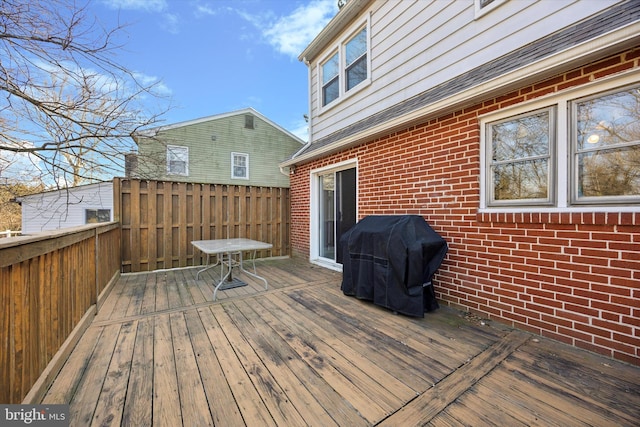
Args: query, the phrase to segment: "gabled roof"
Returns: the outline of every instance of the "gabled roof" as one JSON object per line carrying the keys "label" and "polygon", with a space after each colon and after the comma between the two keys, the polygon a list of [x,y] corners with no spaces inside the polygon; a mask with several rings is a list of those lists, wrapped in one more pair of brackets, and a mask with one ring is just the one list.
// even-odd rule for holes
{"label": "gabled roof", "polygon": [[251,114],[259,118],[297,141],[301,144],[304,144],[304,141],[290,132],[269,119],[254,109],[250,107],[244,109],[220,114],[203,117],[186,121],[150,128],[138,132],[133,136],[150,137],[156,136],[160,132],[206,122],[222,119],[239,115]]}
{"label": "gabled roof", "polygon": [[[363,119],[325,137],[310,142],[281,165],[286,167],[338,151],[425,119],[464,105],[469,105],[491,93],[501,93],[527,81],[540,80],[557,73],[558,64],[567,69],[572,66],[587,63],[612,50],[618,51],[640,45],[640,1],[630,0],[618,4],[602,12],[530,44],[520,47],[497,59],[468,71],[422,93]],[[311,46],[304,51],[312,50]]]}
{"label": "gabled roof", "polygon": [[47,190],[40,192],[14,198],[16,202],[21,203],[29,200],[35,198],[40,198],[47,195],[52,195],[56,193],[60,193],[67,192],[71,193],[88,190],[95,188],[95,191],[99,191],[100,187],[108,187],[110,192],[113,185],[113,181],[104,181],[95,183],[84,184],[73,187],[67,187]]}

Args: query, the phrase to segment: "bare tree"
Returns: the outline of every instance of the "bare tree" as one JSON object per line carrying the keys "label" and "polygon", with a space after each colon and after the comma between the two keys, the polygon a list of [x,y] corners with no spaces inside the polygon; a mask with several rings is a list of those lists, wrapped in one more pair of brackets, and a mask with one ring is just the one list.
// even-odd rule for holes
{"label": "bare tree", "polygon": [[[122,47],[116,43],[116,36],[125,28],[106,29],[88,12],[87,5],[79,5],[73,0],[0,0],[0,134],[0,162],[11,154],[23,153],[28,155],[38,172],[48,177],[50,183],[64,186],[107,179],[116,174],[121,174],[125,155],[135,147],[131,137],[138,129],[155,124],[166,108],[160,107],[158,111],[146,111],[141,101],[160,97],[156,90],[158,83],[148,84],[135,73],[117,62],[117,53]],[[163,102],[153,102],[162,107]]]}

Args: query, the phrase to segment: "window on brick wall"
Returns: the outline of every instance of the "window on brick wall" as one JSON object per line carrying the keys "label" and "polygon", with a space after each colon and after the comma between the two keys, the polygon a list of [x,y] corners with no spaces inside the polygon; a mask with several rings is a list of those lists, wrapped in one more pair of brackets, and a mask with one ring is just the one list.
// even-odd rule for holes
{"label": "window on brick wall", "polygon": [[489,175],[490,205],[541,204],[548,205],[553,202],[552,191],[554,177],[551,172],[553,168],[553,159],[551,155],[554,145],[554,137],[555,133],[554,122],[554,108],[547,108],[491,123],[487,125],[490,152]]}
{"label": "window on brick wall", "polygon": [[572,202],[580,204],[637,202],[640,197],[640,86],[633,86],[577,100],[571,102],[573,179]]}
{"label": "window on brick wall", "polygon": [[481,208],[506,208],[523,209],[532,208],[560,209],[601,206],[605,207],[618,206],[632,209],[640,205],[640,84],[621,85],[625,82],[638,81],[637,77],[627,76],[616,84],[614,80],[586,86],[497,112],[481,119],[483,156],[481,160],[482,172]]}

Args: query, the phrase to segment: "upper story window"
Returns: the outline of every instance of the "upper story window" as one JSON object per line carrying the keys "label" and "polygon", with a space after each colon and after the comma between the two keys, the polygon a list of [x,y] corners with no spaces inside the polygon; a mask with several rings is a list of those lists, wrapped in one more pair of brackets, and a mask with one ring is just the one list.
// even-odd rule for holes
{"label": "upper story window", "polygon": [[361,83],[367,81],[370,75],[369,56],[369,46],[368,25],[365,25],[338,45],[337,50],[321,63],[319,68],[321,85],[321,98],[320,102],[322,107],[327,105],[348,93]]}
{"label": "upper story window", "polygon": [[358,84],[367,78],[367,32],[365,27],[345,45],[346,72],[346,92]]}
{"label": "upper story window", "polygon": [[595,86],[600,92],[587,88],[579,88],[564,95],[552,96],[550,100],[535,101],[531,106],[542,105],[536,109],[521,111],[527,106],[518,106],[510,116],[482,120],[484,154],[482,171],[484,184],[481,198],[483,207],[547,207],[563,209],[572,207],[617,205],[628,206],[640,205],[640,85],[622,86],[611,89],[611,82]]}
{"label": "upper story window", "polygon": [[336,52],[329,60],[322,65],[322,100],[323,106],[338,98],[339,94],[339,56]]}
{"label": "upper story window", "polygon": [[242,153],[235,153],[235,152],[231,154],[232,174],[231,178],[236,179],[249,179],[249,155]]}
{"label": "upper story window", "polygon": [[177,175],[188,176],[189,172],[188,164],[189,162],[189,147],[169,145],[167,147],[167,175]]}

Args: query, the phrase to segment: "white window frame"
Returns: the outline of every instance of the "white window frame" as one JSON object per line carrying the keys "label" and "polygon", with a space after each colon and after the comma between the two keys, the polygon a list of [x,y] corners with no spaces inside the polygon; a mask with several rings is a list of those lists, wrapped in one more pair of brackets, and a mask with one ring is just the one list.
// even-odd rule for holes
{"label": "white window frame", "polygon": [[[309,258],[310,262],[338,271],[342,271],[342,265],[326,258],[320,257],[319,245],[320,215],[320,186],[319,184],[320,176],[332,172],[337,172],[348,169],[355,168],[356,172],[356,198],[359,193],[358,186],[358,158],[352,158],[338,163],[315,169],[310,171],[310,198],[309,209],[310,218],[309,227],[310,245]],[[356,202],[356,218],[358,218],[358,205]]]}
{"label": "white window frame", "polygon": [[[231,154],[231,179],[242,179],[249,180],[249,154],[245,153],[233,152]],[[235,174],[236,158],[243,158],[245,162],[246,174],[243,176],[239,176]]]}
{"label": "white window frame", "polygon": [[474,0],[474,16],[476,20],[483,16],[489,13],[504,3],[508,0],[494,0],[490,3],[482,7],[482,0]]}
{"label": "white window frame", "polygon": [[[339,104],[344,100],[363,89],[371,84],[371,35],[370,16],[368,15],[366,19],[351,27],[349,32],[335,44],[330,47],[325,55],[319,60],[316,68],[317,78],[317,84],[319,89],[317,99],[318,108],[321,113]],[[365,79],[347,91],[346,88],[347,80],[346,45],[364,29],[366,29],[366,53],[367,75]],[[322,73],[323,65],[337,53],[338,55],[339,70],[338,77],[338,84],[339,90],[337,98],[324,105],[323,86],[323,77]]]}
{"label": "white window frame", "polygon": [[[505,206],[550,206],[555,204],[555,190],[556,186],[555,165],[556,159],[554,154],[557,136],[555,129],[556,114],[555,107],[551,106],[526,112],[487,123],[483,128],[486,135],[492,135],[492,128],[503,123],[530,116],[536,115],[540,113],[547,113],[549,118],[548,124],[549,128],[549,139],[548,154],[545,156],[539,155],[526,158],[511,159],[507,161],[499,162],[493,162],[493,144],[487,142],[485,155],[487,160],[488,173],[486,175],[486,184],[488,198],[487,205],[492,207]],[[542,160],[547,158],[547,197],[544,199],[527,199],[495,200],[495,187],[493,171],[494,166],[523,162],[527,160]]]}
{"label": "white window frame", "polygon": [[[596,82],[558,92],[494,112],[479,116],[480,124],[480,205],[479,212],[585,212],[640,212],[640,202],[620,200],[615,205],[606,200],[592,200],[589,204],[581,203],[575,203],[572,197],[572,192],[576,182],[572,156],[574,144],[571,133],[571,105],[573,101],[637,84],[640,80],[640,70],[634,70],[617,75],[601,79]],[[487,147],[489,143],[486,130],[487,124],[536,110],[555,106],[557,114],[556,118],[555,173],[555,194],[556,198],[554,206],[532,205],[523,206],[517,204],[497,206],[490,206],[490,191],[488,175],[490,160],[488,156],[490,152]]]}
{"label": "white window frame", "polygon": [[591,205],[595,203],[602,204],[615,204],[640,203],[640,195],[636,195],[626,196],[622,195],[612,196],[578,196],[579,176],[577,158],[580,153],[594,152],[619,149],[631,147],[636,147],[640,148],[640,140],[632,141],[595,149],[587,148],[579,152],[578,148],[577,131],[575,127],[577,123],[577,106],[582,102],[612,94],[628,89],[640,89],[640,85],[637,81],[634,85],[617,87],[607,91],[571,100],[569,103],[569,112],[571,135],[570,133],[571,143],[570,160],[571,172],[574,182],[571,188],[571,203],[575,205]]}
{"label": "white window frame", "polygon": [[[166,152],[166,167],[167,175],[189,176],[189,147],[185,146],[167,145]],[[175,161],[173,160],[184,161],[185,163],[185,172],[176,172],[171,169],[171,161]]]}

